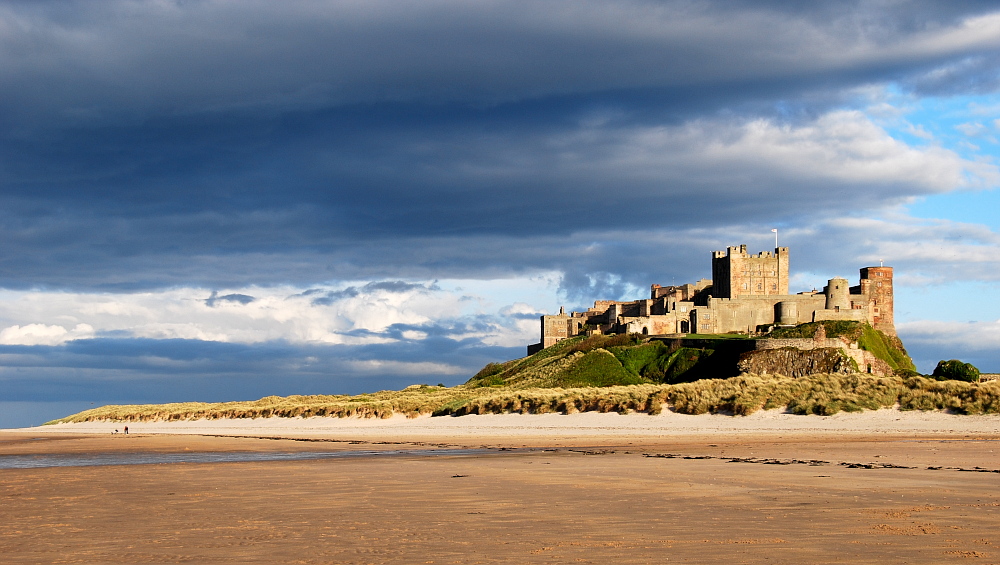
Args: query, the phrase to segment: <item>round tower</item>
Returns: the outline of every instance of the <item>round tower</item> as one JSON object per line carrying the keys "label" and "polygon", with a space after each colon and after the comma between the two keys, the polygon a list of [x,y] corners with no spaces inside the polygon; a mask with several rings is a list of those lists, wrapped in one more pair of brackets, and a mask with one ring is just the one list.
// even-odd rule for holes
{"label": "round tower", "polygon": [[826,302],[825,308],[828,310],[850,310],[849,285],[848,280],[838,277],[829,280],[825,290]]}
{"label": "round tower", "polygon": [[798,306],[796,302],[792,301],[783,301],[778,303],[779,315],[779,325],[784,326],[793,326],[798,324]]}

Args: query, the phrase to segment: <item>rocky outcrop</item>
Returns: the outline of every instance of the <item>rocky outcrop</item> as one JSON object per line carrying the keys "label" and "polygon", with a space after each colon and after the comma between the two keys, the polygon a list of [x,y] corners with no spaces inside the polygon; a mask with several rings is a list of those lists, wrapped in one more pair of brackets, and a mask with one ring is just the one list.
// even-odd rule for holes
{"label": "rocky outcrop", "polygon": [[839,347],[827,347],[804,350],[790,347],[758,350],[746,353],[741,356],[738,367],[741,372],[762,375],[774,375],[778,374],[796,378],[816,373],[847,374],[860,372],[856,362]]}

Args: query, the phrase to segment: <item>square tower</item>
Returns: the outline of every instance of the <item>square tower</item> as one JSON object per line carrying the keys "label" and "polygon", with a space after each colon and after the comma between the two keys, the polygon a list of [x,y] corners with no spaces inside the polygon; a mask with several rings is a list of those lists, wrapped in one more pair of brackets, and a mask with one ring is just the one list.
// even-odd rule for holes
{"label": "square tower", "polygon": [[869,318],[873,327],[895,337],[896,333],[894,325],[893,274],[893,267],[869,267],[860,269],[861,294],[868,298]]}
{"label": "square tower", "polygon": [[726,251],[714,251],[712,255],[713,283],[713,296],[717,298],[736,298],[744,296],[788,295],[788,276],[789,268],[787,247],[776,247],[773,253],[764,251],[755,255],[748,254],[746,245],[728,247]]}

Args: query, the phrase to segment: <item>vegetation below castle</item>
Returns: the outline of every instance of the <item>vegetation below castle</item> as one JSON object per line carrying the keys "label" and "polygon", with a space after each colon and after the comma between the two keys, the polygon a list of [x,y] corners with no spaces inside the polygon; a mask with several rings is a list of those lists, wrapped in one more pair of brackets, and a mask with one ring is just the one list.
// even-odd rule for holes
{"label": "vegetation below castle", "polygon": [[709,379],[677,384],[643,384],[602,387],[552,388],[508,388],[461,385],[456,387],[414,386],[401,391],[389,391],[353,396],[309,396],[267,397],[257,401],[218,403],[184,403],[155,405],[105,406],[54,421],[49,424],[94,421],[143,422],[199,419],[320,416],[386,418],[400,414],[409,416],[520,413],[524,414],[571,413],[590,411],[627,413],[632,411],[656,414],[667,408],[685,414],[721,413],[746,416],[762,409],[785,408],[793,413],[829,415],[844,411],[899,407],[905,410],[949,410],[964,414],[1000,414],[1000,381],[974,383],[959,381],[938,381],[922,377],[875,377],[863,374],[843,375],[818,374],[795,379],[786,377],[746,375],[727,379]]}
{"label": "vegetation below castle", "polygon": [[[498,386],[518,388],[576,387],[639,384],[674,384],[708,378],[733,377],[739,373],[737,366],[741,354],[753,348],[753,338],[729,334],[716,336],[706,335],[668,342],[645,339],[643,335],[627,335],[576,337],[565,340],[526,358],[487,365],[466,384],[473,386]],[[804,324],[791,328],[780,328],[763,337],[776,339],[813,338],[822,326],[828,338],[843,337],[884,361],[900,376],[916,376],[915,367],[898,338],[889,336],[865,323],[853,321],[824,321]]]}

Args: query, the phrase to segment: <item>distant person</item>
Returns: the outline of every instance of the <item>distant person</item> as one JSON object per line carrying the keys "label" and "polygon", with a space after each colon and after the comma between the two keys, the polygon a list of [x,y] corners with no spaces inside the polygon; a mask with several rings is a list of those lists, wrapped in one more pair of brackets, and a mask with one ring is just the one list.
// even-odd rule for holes
{"label": "distant person", "polygon": [[120,431],[117,429],[115,429],[113,433],[114,434],[116,434]]}
{"label": "distant person", "polygon": [[124,434],[127,435],[129,433],[128,428],[126,425],[124,428]]}

